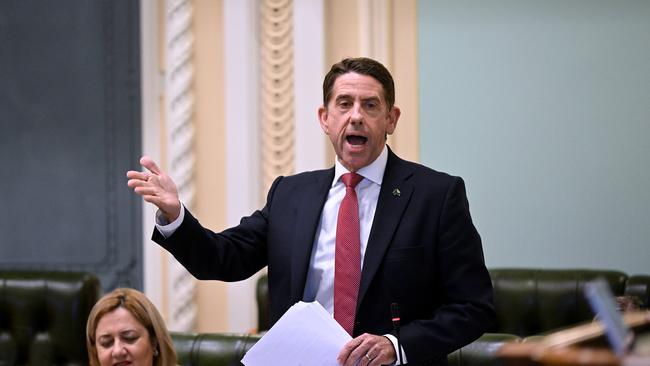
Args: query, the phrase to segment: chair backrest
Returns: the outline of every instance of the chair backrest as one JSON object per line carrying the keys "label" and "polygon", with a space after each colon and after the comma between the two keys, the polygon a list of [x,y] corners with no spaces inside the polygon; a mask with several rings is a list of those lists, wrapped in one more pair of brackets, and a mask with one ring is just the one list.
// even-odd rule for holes
{"label": "chair backrest", "polygon": [[628,279],[626,286],[624,295],[637,297],[641,302],[640,306],[645,309],[650,308],[650,276],[646,275],[631,275]]}
{"label": "chair backrest", "polygon": [[[592,319],[594,315],[584,296],[583,289],[585,283],[600,277],[604,278],[616,296],[628,295],[637,297],[641,302],[641,308],[648,308],[650,303],[650,275],[628,275],[620,271],[591,269],[550,269],[528,268],[492,268],[490,272],[494,289],[494,300],[497,313],[498,325],[492,332],[514,334],[520,337],[525,337],[555,330]],[[268,277],[264,275],[258,279],[256,292],[258,305],[258,331],[269,330],[268,309]]]}
{"label": "chair backrest", "polygon": [[487,366],[506,365],[505,361],[500,359],[497,355],[498,351],[503,344],[507,342],[518,342],[522,340],[518,337],[511,334],[487,333],[475,341],[459,349],[448,355],[448,362],[449,366]]}
{"label": "chair backrest", "polygon": [[259,277],[257,281],[256,290],[256,295],[258,314],[258,326],[257,330],[260,332],[268,330],[270,325],[269,316],[270,309],[269,308],[268,281],[268,275],[265,274]]}
{"label": "chair backrest", "polygon": [[593,319],[594,314],[584,295],[584,284],[597,278],[603,278],[608,284],[615,296],[637,295],[647,307],[650,276],[629,276],[622,272],[613,270],[569,269],[494,268],[490,270],[494,291],[494,299],[499,328],[492,330],[499,333],[509,333],[524,337],[547,332]]}
{"label": "chair backrest", "polygon": [[185,366],[197,366],[201,365],[222,366],[240,365],[240,361],[244,355],[262,336],[258,334],[214,333],[186,333],[172,332],[171,335],[178,357],[179,364]]}
{"label": "chair backrest", "polygon": [[88,315],[99,296],[99,281],[93,274],[74,272],[0,271],[0,364],[5,365],[84,365],[88,363],[85,342],[85,328]]}

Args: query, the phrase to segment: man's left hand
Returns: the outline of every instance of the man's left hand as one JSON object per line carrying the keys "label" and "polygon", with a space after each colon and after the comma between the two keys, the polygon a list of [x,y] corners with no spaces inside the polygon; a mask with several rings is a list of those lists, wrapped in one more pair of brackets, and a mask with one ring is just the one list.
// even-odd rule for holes
{"label": "man's left hand", "polygon": [[341,365],[350,366],[354,366],[358,360],[358,366],[364,366],[368,365],[372,366],[387,365],[393,364],[396,360],[395,350],[390,340],[383,336],[378,336],[365,333],[348,342],[343,348],[337,358],[337,360]]}

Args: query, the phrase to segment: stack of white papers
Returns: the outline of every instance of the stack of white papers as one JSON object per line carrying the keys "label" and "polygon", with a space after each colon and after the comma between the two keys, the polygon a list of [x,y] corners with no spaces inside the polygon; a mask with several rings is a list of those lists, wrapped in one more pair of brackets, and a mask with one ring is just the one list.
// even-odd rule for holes
{"label": "stack of white papers", "polygon": [[276,323],[246,354],[242,360],[243,365],[249,366],[287,365],[316,366],[339,365],[336,359],[345,344],[352,339],[351,337],[318,302],[307,303],[303,302],[298,302],[289,309]]}

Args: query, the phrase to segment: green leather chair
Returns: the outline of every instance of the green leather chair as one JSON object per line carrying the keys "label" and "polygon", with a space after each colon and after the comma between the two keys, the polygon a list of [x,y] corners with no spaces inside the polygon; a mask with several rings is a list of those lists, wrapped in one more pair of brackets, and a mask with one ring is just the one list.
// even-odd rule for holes
{"label": "green leather chair", "polygon": [[606,281],[615,296],[632,295],[638,297],[642,303],[642,307],[647,308],[650,298],[650,276],[642,275],[630,276],[620,271],[587,269],[544,269],[522,268],[496,268],[490,270],[494,291],[494,302],[499,326],[493,332],[514,334],[523,338],[557,330],[593,319],[594,314],[584,295],[584,284],[600,277]]}
{"label": "green leather chair", "polygon": [[500,347],[507,342],[519,342],[520,338],[512,334],[486,333],[477,340],[462,348],[448,355],[449,366],[501,366],[506,364],[502,360],[498,359],[496,355]]}
{"label": "green leather chair", "polygon": [[0,365],[84,365],[88,364],[85,340],[85,328],[88,315],[92,307],[98,299],[100,291],[99,280],[93,275],[87,273],[69,272],[0,271]]}
{"label": "green leather chair", "polygon": [[[605,278],[615,296],[631,295],[640,298],[643,308],[647,308],[650,303],[650,275],[628,275],[620,271],[589,269],[549,269],[527,268],[495,268],[489,269],[494,289],[494,300],[498,322],[497,327],[491,330],[496,333],[514,334],[522,338],[554,330],[592,319],[594,315],[583,294],[584,284],[597,278]],[[262,275],[257,282],[256,295],[258,306],[258,327],[259,331],[268,330],[269,325],[268,314],[268,278]]]}
{"label": "green leather chair", "polygon": [[212,333],[186,333],[172,332],[171,335],[178,357],[179,364],[183,366],[231,366],[240,365],[240,361],[244,355],[262,336],[258,334]]}

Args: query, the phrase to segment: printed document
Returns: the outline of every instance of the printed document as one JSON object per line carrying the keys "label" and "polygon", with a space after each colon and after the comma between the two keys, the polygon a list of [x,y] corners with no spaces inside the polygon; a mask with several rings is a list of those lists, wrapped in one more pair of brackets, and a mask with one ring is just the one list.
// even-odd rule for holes
{"label": "printed document", "polygon": [[313,366],[338,366],[337,357],[345,344],[352,339],[351,337],[318,302],[298,302],[289,309],[265,335],[247,352],[241,362],[246,366],[290,365]]}

